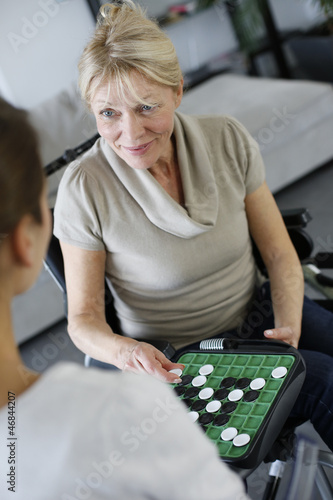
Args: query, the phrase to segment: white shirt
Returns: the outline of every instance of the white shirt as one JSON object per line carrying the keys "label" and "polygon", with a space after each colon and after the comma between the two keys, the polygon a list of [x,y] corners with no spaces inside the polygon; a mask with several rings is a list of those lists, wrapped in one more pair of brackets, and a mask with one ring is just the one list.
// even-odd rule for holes
{"label": "white shirt", "polygon": [[[190,422],[184,405],[175,397],[171,388],[149,376],[107,372],[95,369],[87,369],[75,364],[63,363],[51,368],[30,388],[16,400],[15,413],[15,441],[9,439],[7,406],[0,410],[1,445],[0,450],[1,473],[0,482],[0,496],[2,500],[112,500],[152,500],[247,500],[241,480],[219,459],[215,446],[204,435],[197,425]],[[8,490],[7,475],[11,469],[8,461],[10,450],[6,443],[14,443],[15,464],[14,493]]]}

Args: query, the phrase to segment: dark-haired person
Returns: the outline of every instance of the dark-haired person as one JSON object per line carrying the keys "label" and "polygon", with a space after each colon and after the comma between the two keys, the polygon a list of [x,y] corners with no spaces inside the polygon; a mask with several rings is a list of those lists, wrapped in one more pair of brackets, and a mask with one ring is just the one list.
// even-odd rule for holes
{"label": "dark-haired person", "polygon": [[[50,235],[50,216],[47,204],[46,189],[35,135],[24,111],[16,109],[0,98],[0,386],[0,500],[65,500],[82,499],[107,500],[190,499],[247,500],[240,479],[221,462],[212,443],[189,420],[185,409],[168,386],[151,377],[126,373],[115,373],[85,368],[76,364],[64,363],[57,364],[41,375],[25,368],[14,339],[11,305],[14,296],[27,290],[34,282],[40,271]],[[177,366],[171,362],[169,368]]]}
{"label": "dark-haired person", "polygon": [[[304,297],[304,282],[301,266],[273,197],[266,184],[264,168],[258,145],[238,121],[228,116],[187,116],[177,111],[182,99],[183,79],[174,47],[167,35],[130,0],[103,5],[95,33],[83,52],[79,65],[79,81],[82,97],[93,113],[101,136],[92,149],[67,169],[60,186],[55,211],[55,234],[60,239],[64,257],[68,297],[69,333],[77,346],[92,357],[126,370],[148,373],[162,380],[171,381],[167,359],[140,338],[166,339],[179,348],[205,338],[226,334],[254,338],[278,339],[300,348],[307,365],[307,379],[293,410],[293,416],[310,420],[329,447],[333,450],[333,339],[333,315]],[[123,336],[109,328],[104,315],[104,275],[110,284]],[[268,270],[269,282],[264,283],[257,270],[252,251],[251,235],[259,249]]]}

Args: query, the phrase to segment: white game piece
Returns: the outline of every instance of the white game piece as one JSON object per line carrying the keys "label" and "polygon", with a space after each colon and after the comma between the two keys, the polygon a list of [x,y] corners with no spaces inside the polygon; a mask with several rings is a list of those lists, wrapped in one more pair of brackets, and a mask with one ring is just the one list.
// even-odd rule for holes
{"label": "white game piece", "polygon": [[255,378],[250,384],[250,388],[253,390],[257,390],[261,389],[265,386],[266,382],[265,379],[261,378]]}
{"label": "white game piece", "polygon": [[208,399],[213,395],[214,391],[212,388],[207,387],[207,388],[202,389],[198,395],[200,399],[204,400]]}
{"label": "white game piece", "polygon": [[210,413],[214,413],[219,410],[221,406],[221,402],[216,400],[212,400],[214,401],[209,402],[206,407],[206,411]]}
{"label": "white game piece", "polygon": [[221,439],[224,441],[230,441],[234,439],[237,435],[238,433],[237,429],[233,427],[230,427],[226,429],[221,433]]}
{"label": "white game piece", "polygon": [[192,411],[188,413],[188,415],[190,419],[192,422],[196,422],[199,417],[199,413],[195,411]]}
{"label": "white game piece", "polygon": [[275,368],[272,372],[272,377],[276,379],[281,378],[283,378],[287,373],[287,368],[283,366]]}
{"label": "white game piece", "polygon": [[231,391],[228,396],[229,401],[235,402],[240,400],[243,397],[244,393],[242,390],[238,389]]}
{"label": "white game piece", "polygon": [[199,387],[205,384],[207,380],[207,378],[205,376],[201,375],[196,377],[192,380],[192,385],[195,387]]}
{"label": "white game piece", "polygon": [[214,369],[213,365],[209,364],[205,365],[203,365],[199,370],[199,374],[202,375],[207,375],[211,374]]}
{"label": "white game piece", "polygon": [[237,447],[241,447],[244,446],[249,443],[251,438],[250,437],[248,434],[244,433],[242,434],[240,434],[233,439],[233,445]]}
{"label": "white game piece", "polygon": [[179,368],[177,368],[169,370],[169,373],[173,373],[179,376],[180,378],[181,374],[182,376],[183,370]]}

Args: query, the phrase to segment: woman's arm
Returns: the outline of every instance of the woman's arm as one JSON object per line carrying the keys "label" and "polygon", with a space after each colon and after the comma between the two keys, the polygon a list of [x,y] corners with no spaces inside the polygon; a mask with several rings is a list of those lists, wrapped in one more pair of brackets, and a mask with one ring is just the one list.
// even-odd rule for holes
{"label": "woman's arm", "polygon": [[265,182],[261,187],[246,197],[245,202],[250,231],[263,259],[269,275],[275,321],[275,328],[271,331],[265,331],[265,337],[279,339],[297,347],[301,333],[302,308],[304,296],[304,281],[302,269],[295,249],[290,239],[279,210],[271,193]]}
{"label": "woman's arm", "polygon": [[82,351],[95,359],[112,364],[123,370],[127,370],[135,372],[146,372],[161,380],[168,382],[179,382],[179,376],[167,372],[172,369],[181,367],[181,365],[172,363],[158,350],[149,344],[126,337],[123,337],[112,331],[105,318],[104,280],[106,251],[89,251],[61,242],[61,247],[64,259],[68,306],[68,332],[75,345]]}

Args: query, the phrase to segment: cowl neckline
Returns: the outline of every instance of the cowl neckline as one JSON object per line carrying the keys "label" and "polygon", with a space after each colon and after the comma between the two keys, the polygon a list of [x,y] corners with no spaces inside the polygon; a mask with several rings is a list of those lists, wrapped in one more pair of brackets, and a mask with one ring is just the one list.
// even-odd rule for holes
{"label": "cowl neckline", "polygon": [[178,161],[182,182],[185,202],[183,207],[177,203],[163,188],[148,170],[133,169],[114,152],[103,138],[101,142],[102,150],[110,166],[122,185],[138,204],[152,224],[162,230],[179,237],[187,239],[197,236],[208,231],[214,227],[216,222],[218,209],[218,200],[214,172],[208,146],[198,124],[194,118],[175,112],[174,127],[174,134]]}

